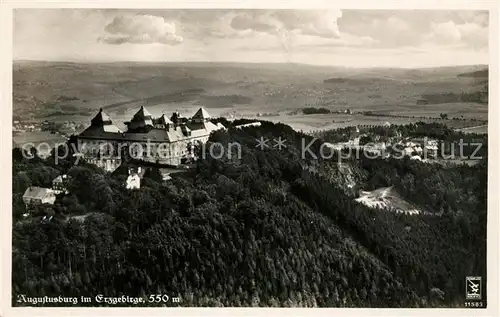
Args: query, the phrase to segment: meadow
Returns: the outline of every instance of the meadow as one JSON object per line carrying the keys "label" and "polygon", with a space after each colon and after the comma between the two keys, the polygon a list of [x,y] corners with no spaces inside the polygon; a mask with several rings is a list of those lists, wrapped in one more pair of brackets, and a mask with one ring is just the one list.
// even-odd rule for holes
{"label": "meadow", "polygon": [[[403,124],[423,120],[419,117],[438,118],[442,112],[447,114],[448,118],[459,117],[482,120],[487,120],[488,104],[479,102],[451,102],[422,105],[416,103],[425,96],[455,96],[483,91],[487,80],[487,71],[483,71],[481,77],[463,76],[469,73],[484,70],[485,65],[418,69],[362,69],[339,67],[325,67],[291,64],[176,63],[125,63],[95,64],[23,61],[13,63],[13,108],[14,116],[19,119],[48,120],[58,122],[70,120],[87,124],[100,107],[109,113],[118,126],[124,127],[121,123],[130,119],[140,106],[145,105],[153,115],[169,114],[177,110],[186,116],[192,115],[201,106],[205,107],[212,116],[227,116],[230,112],[237,118],[257,118],[258,113],[276,113],[280,116],[260,117],[265,120],[286,123],[299,130],[327,129],[352,125],[370,125],[386,123]],[[334,113],[326,115],[303,115],[301,109],[308,106],[323,107],[333,112],[349,109],[354,112],[371,111],[385,116],[342,115]]]}
{"label": "meadow", "polygon": [[[16,145],[21,146],[25,145],[29,146],[32,145],[37,147],[42,143],[48,144],[50,147],[54,147],[55,144],[62,143],[66,143],[66,138],[58,134],[52,134],[47,131],[38,131],[34,132],[29,132],[15,133],[13,136],[13,141]],[[50,148],[46,146],[39,146],[40,152],[41,155],[45,155],[50,153]]]}

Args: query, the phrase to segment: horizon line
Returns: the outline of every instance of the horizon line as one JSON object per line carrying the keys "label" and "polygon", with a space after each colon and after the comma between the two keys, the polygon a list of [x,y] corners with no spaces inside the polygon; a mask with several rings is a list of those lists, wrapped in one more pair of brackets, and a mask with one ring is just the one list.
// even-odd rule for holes
{"label": "horizon line", "polygon": [[128,63],[135,64],[199,64],[207,63],[205,64],[239,64],[250,65],[254,64],[275,65],[292,65],[314,67],[345,68],[370,69],[422,69],[443,68],[466,67],[484,67],[489,68],[489,63],[481,63],[461,64],[451,65],[429,66],[414,66],[410,67],[398,66],[356,66],[320,64],[297,63],[293,62],[263,62],[255,61],[257,62],[247,61],[93,61],[51,60],[23,59],[13,59],[13,64],[25,62],[52,63],[90,64],[124,64]]}

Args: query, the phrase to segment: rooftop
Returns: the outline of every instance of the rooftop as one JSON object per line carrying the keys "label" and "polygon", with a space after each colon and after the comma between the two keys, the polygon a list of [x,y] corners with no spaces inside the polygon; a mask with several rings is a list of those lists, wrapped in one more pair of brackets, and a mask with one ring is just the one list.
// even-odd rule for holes
{"label": "rooftop", "polygon": [[53,180],[53,182],[60,183],[64,182],[62,181],[64,180],[68,178],[68,177],[65,173],[64,175],[60,175]]}
{"label": "rooftop", "polygon": [[[132,120],[129,124],[129,129],[125,132],[120,131],[116,126],[110,124],[106,125],[99,125],[93,124],[81,133],[79,137],[94,139],[140,141],[175,142],[184,139],[197,138],[209,135],[213,131],[225,128],[220,123],[216,125],[207,120],[210,116],[205,109],[201,108],[197,111],[193,117],[199,120],[192,120],[180,125],[173,125],[172,121],[164,114],[158,118],[152,119],[151,115],[146,108],[142,107],[134,116]],[[144,131],[140,131],[135,128],[147,126],[146,125],[152,126]],[[163,127],[154,127],[153,122],[165,126]],[[98,113],[102,116],[102,110]]]}
{"label": "rooftop", "polygon": [[48,194],[52,194],[53,192],[52,190],[48,188],[44,188],[35,186],[32,186],[28,187],[23,195],[23,198],[40,199],[41,199],[47,195]]}
{"label": "rooftop", "polygon": [[91,120],[92,124],[100,125],[105,124],[112,124],[112,122],[110,116],[105,112],[101,108],[95,117]]}
{"label": "rooftop", "polygon": [[159,118],[155,120],[156,122],[156,123],[164,125],[170,124],[174,124],[173,123],[165,114],[161,114],[163,115],[159,117]]}
{"label": "rooftop", "polygon": [[202,107],[194,114],[192,118],[195,119],[200,120],[200,119],[204,120],[212,118],[211,117],[206,110]]}

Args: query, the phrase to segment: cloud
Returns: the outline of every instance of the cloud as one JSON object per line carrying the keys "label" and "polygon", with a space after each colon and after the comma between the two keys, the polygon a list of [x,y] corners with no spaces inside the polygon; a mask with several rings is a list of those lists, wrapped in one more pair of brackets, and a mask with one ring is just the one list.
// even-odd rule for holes
{"label": "cloud", "polygon": [[245,38],[249,40],[246,46],[252,44],[257,48],[264,50],[271,49],[276,49],[281,50],[286,53],[291,53],[295,47],[303,45],[302,43],[307,43],[324,40],[331,40],[332,44],[335,45],[334,40],[341,38],[338,26],[337,21],[342,15],[341,10],[326,10],[322,11],[312,10],[238,10],[222,13],[214,23],[202,25],[200,28],[205,36],[228,39],[238,39]]}
{"label": "cloud", "polygon": [[409,22],[398,16],[393,15],[386,18],[377,18],[368,23],[359,25],[360,31],[353,33],[362,36],[368,36],[376,40],[379,45],[386,48],[401,47],[412,46],[418,44],[421,36],[419,31],[411,26]]}
{"label": "cloud", "polygon": [[183,42],[183,37],[176,34],[176,25],[172,22],[168,22],[162,17],[151,15],[121,15],[113,18],[112,22],[107,25],[104,30],[109,34],[99,38],[100,41],[110,44],[122,44],[126,43],[141,44],[148,44],[157,43],[169,45],[176,45]]}
{"label": "cloud", "polygon": [[432,23],[430,32],[425,36],[425,40],[431,43],[442,45],[463,46],[478,49],[483,49],[488,47],[488,28],[481,23],[468,22],[459,24],[450,20],[442,23]]}
{"label": "cloud", "polygon": [[318,14],[317,16],[310,20],[303,19],[305,20],[298,19],[302,22],[297,29],[303,34],[322,37],[327,38],[340,38],[340,33],[337,21],[342,15],[342,11],[338,10],[330,10]]}
{"label": "cloud", "polygon": [[487,11],[459,11],[452,15],[452,21],[459,23],[466,24],[468,23],[477,24],[482,27],[487,27],[489,24],[489,12]]}
{"label": "cloud", "polygon": [[276,29],[280,27],[281,23],[274,18],[268,15],[247,13],[244,13],[233,16],[230,22],[230,25],[233,29],[238,30],[251,30],[259,32],[266,32],[271,33],[276,31]]}
{"label": "cloud", "polygon": [[398,47],[404,49],[411,47],[415,48],[432,45],[438,47],[462,47],[466,49],[482,49],[488,46],[488,11],[435,10],[344,10],[342,16],[338,21],[341,35],[347,33],[359,36],[368,36],[377,41],[376,46],[380,48],[392,49]]}
{"label": "cloud", "polygon": [[461,34],[455,23],[451,21],[441,23],[432,23],[431,29],[431,33],[430,33],[428,38],[432,41],[438,43],[455,43],[461,40]]}
{"label": "cloud", "polygon": [[342,16],[342,12],[338,10],[313,11],[309,10],[278,10],[274,11],[266,10],[267,11],[260,10],[258,11],[237,13],[230,16],[230,27],[235,30],[244,31],[251,31],[264,33],[277,34],[288,33],[301,34],[329,38],[339,38],[340,34],[338,27],[337,20]]}
{"label": "cloud", "polygon": [[248,28],[238,27],[238,23],[245,23],[244,18],[235,21],[236,27],[233,26],[233,20],[239,16],[235,13],[230,12],[219,17],[215,19],[210,23],[199,25],[197,25],[197,29],[192,31],[195,33],[200,33],[197,35],[201,38],[209,37],[222,38],[226,38],[230,39],[235,38],[242,38],[251,37],[255,36],[257,32],[253,28]]}
{"label": "cloud", "polygon": [[[289,61],[305,63],[330,64],[368,64],[375,63],[391,65],[470,64],[488,62],[488,11],[438,10],[326,10],[236,9],[170,9],[15,9],[14,14],[14,55],[16,59],[71,60],[84,61],[144,60],[153,61],[259,61],[278,62]],[[162,43],[157,45],[118,45],[124,43]]]}

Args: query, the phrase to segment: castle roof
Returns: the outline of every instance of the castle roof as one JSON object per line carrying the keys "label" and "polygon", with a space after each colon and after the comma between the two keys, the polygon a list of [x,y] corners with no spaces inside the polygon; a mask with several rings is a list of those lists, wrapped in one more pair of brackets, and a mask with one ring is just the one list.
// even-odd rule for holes
{"label": "castle roof", "polygon": [[150,112],[143,106],[141,106],[137,113],[133,116],[132,120],[128,123],[128,127],[133,130],[138,128],[147,126],[148,125],[152,126],[153,125],[152,116]]}
{"label": "castle roof", "polygon": [[110,116],[105,112],[101,108],[97,114],[91,121],[92,125],[97,125],[112,124],[112,122]]}
{"label": "castle roof", "polygon": [[193,115],[192,119],[201,120],[207,120],[211,118],[211,117],[206,110],[202,107]]}
{"label": "castle roof", "polygon": [[[91,139],[114,140],[140,141],[163,142],[174,142],[193,138],[206,137],[213,131],[225,128],[221,125],[216,125],[210,122],[188,124],[184,129],[181,125],[168,130],[164,129],[156,129],[154,128],[144,133],[131,132],[119,133],[108,133],[95,129],[83,131],[80,137]],[[185,135],[188,128],[192,134],[189,135]]]}
{"label": "castle roof", "polygon": [[141,107],[138,111],[134,116],[133,119],[136,118],[134,119],[140,120],[151,119],[152,117],[151,113],[143,106],[141,106]]}
{"label": "castle roof", "polygon": [[165,125],[169,124],[173,124],[173,122],[164,114],[156,120],[160,124]]}
{"label": "castle roof", "polygon": [[113,124],[109,115],[101,109],[100,109],[96,116],[91,120],[91,125],[86,130],[82,132],[83,135],[87,133],[89,133],[89,131],[97,131],[109,133],[120,133],[122,132],[119,128],[114,125]]}
{"label": "castle roof", "polygon": [[[143,106],[128,123],[128,129],[125,133],[121,131],[109,121],[109,124],[100,124],[92,125],[80,134],[79,137],[90,139],[112,140],[121,141],[145,141],[149,140],[153,142],[174,142],[187,139],[205,137],[213,131],[226,128],[221,124],[214,124],[207,120],[211,116],[201,107],[193,117],[193,121],[180,124],[174,126],[172,121],[164,113],[160,118],[153,119],[148,111]],[[172,124],[171,129],[154,128],[153,122],[162,125]],[[141,130],[135,130],[144,126],[151,125],[151,129]],[[110,118],[100,111],[99,118]]]}

